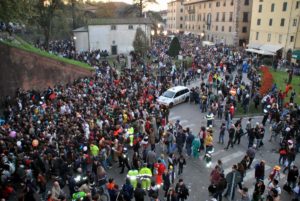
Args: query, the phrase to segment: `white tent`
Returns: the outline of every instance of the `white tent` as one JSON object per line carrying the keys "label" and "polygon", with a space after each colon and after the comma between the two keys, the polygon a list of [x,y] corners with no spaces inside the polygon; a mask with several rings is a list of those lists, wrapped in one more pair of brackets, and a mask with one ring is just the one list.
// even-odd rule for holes
{"label": "white tent", "polygon": [[262,55],[267,55],[272,56],[276,54],[273,53],[268,51],[255,49],[249,48],[245,50],[248,52],[250,52]]}

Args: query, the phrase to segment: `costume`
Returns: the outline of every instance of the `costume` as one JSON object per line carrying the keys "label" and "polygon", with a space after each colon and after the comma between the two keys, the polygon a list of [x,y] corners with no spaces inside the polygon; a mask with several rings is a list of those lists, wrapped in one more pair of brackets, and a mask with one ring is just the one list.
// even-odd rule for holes
{"label": "costume", "polygon": [[139,171],[138,176],[142,185],[143,190],[144,189],[148,189],[147,190],[149,189],[151,185],[151,181],[152,173],[151,169],[145,166],[146,167],[142,167]]}
{"label": "costume", "polygon": [[198,158],[199,156],[199,151],[201,144],[200,140],[198,139],[200,138],[195,138],[192,143],[192,150],[193,156],[194,158]]}

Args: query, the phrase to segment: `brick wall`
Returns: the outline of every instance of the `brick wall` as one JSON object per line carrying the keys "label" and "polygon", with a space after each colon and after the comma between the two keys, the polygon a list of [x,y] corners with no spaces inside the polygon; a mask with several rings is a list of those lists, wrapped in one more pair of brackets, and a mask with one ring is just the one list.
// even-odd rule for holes
{"label": "brick wall", "polygon": [[71,82],[81,77],[92,76],[92,71],[87,69],[82,68],[69,64],[41,56],[2,44],[0,44],[0,103],[7,95],[14,96],[15,92],[17,88],[22,88],[26,90],[33,89],[38,90],[42,90],[48,87],[59,83],[64,84]]}

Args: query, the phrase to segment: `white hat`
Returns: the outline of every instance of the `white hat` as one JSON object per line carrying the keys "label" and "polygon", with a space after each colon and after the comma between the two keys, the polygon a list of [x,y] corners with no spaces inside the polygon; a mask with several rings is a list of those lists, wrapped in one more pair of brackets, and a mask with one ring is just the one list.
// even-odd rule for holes
{"label": "white hat", "polygon": [[288,127],[284,130],[287,132],[291,131],[290,130],[290,128]]}

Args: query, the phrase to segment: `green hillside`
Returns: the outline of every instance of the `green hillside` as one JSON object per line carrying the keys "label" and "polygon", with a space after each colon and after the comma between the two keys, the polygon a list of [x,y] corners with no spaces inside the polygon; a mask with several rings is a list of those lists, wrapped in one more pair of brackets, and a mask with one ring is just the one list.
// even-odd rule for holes
{"label": "green hillside", "polygon": [[63,62],[70,64],[75,65],[82,68],[90,69],[92,70],[93,68],[89,65],[85,63],[78,61],[61,57],[47,52],[37,48],[25,41],[19,37],[18,36],[14,36],[14,38],[4,40],[0,40],[1,43],[18,48],[26,51],[38,54],[38,55],[46,57]]}

